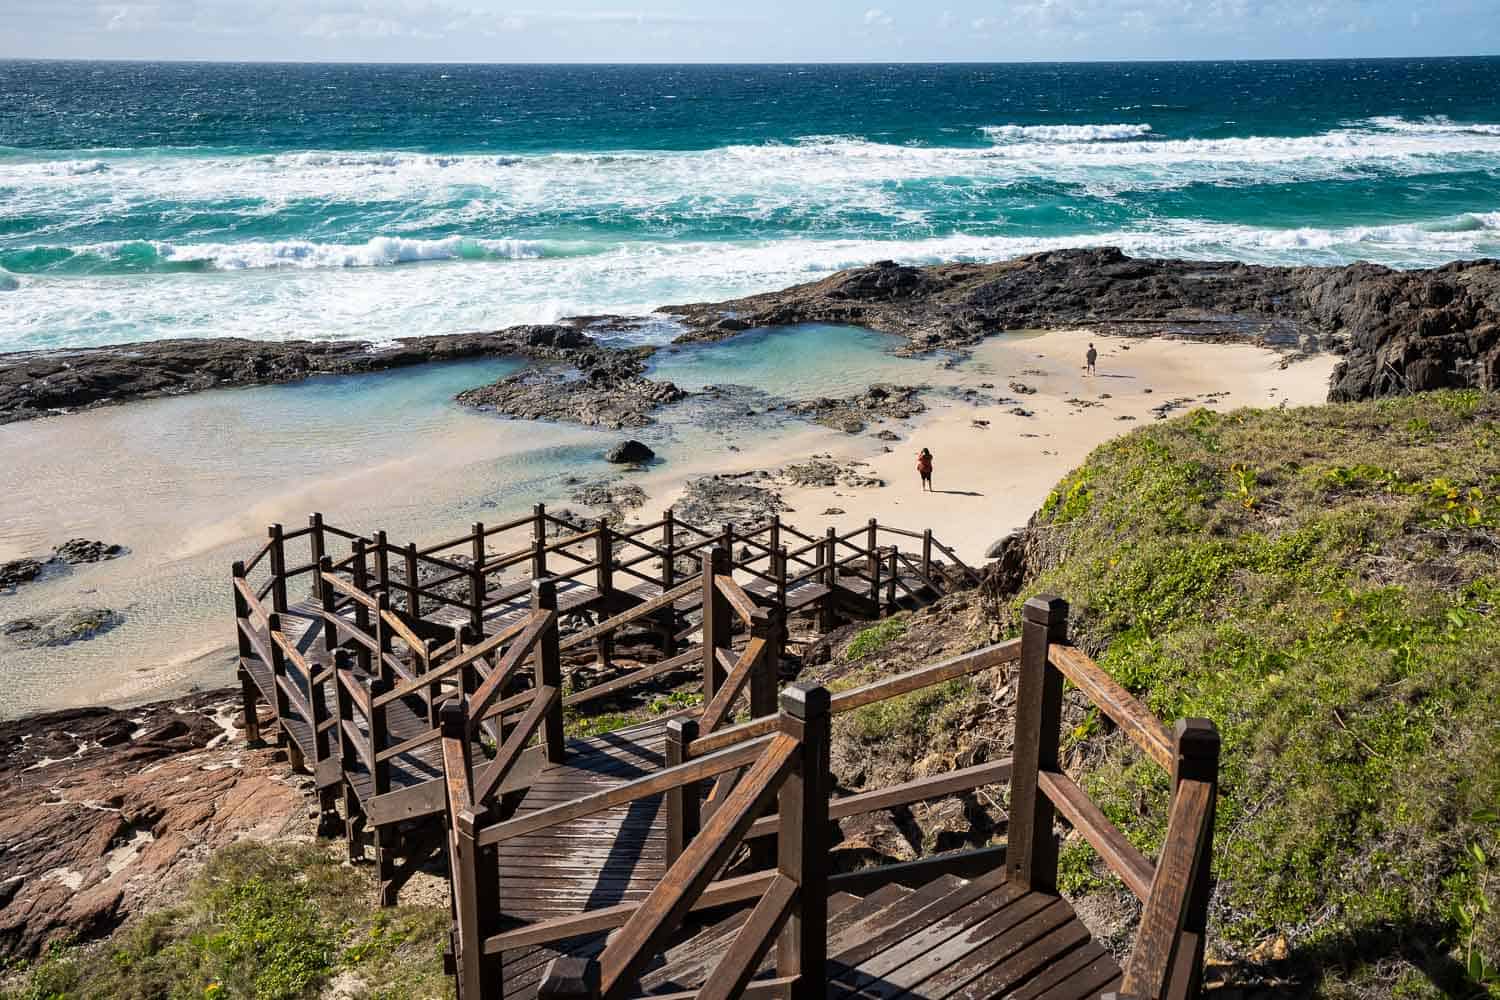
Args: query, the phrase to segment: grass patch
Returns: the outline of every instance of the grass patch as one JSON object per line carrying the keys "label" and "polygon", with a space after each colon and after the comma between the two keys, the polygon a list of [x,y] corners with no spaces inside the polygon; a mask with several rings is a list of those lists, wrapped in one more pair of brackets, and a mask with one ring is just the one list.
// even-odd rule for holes
{"label": "grass patch", "polygon": [[395,1000],[399,997],[448,997],[452,991],[442,969],[441,944],[449,919],[445,908],[406,906],[384,910],[375,908],[369,872],[344,866],[317,844],[274,846],[246,842],[225,849],[214,856],[177,906],[134,920],[106,942],[86,947],[56,946],[37,962],[11,970],[0,1000],[85,1000],[92,997],[137,1000],[204,998],[258,1000],[294,1000],[317,995],[334,977],[347,972],[348,996]]}
{"label": "grass patch", "polygon": [[850,640],[845,652],[845,658],[853,663],[873,655],[904,634],[908,628],[905,620],[894,618],[887,618],[858,633]]}
{"label": "grass patch", "polygon": [[[1037,519],[1049,564],[1021,597],[1052,591],[1071,601],[1073,638],[1164,719],[1206,715],[1219,725],[1225,743],[1216,839],[1213,941],[1220,954],[1250,967],[1258,944],[1286,937],[1297,983],[1325,995],[1500,995],[1500,905],[1500,565],[1500,395],[1460,391],[1346,406],[1217,414],[1204,410],[1127,435],[1098,449],[1054,491]],[[1085,779],[1089,793],[1138,846],[1155,853],[1164,832],[1168,784],[1159,769],[1091,717],[1068,738],[1105,762]],[[1068,850],[1062,878],[1075,890],[1090,890],[1094,871]],[[1009,627],[1018,623],[1019,601],[999,610]]]}

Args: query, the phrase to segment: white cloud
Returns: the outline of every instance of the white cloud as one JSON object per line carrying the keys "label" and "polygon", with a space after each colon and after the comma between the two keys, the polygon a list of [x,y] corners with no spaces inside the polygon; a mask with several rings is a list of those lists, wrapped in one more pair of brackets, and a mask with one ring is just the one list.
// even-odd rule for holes
{"label": "white cloud", "polygon": [[880,8],[871,8],[866,11],[864,15],[864,22],[866,26],[883,27],[889,27],[893,22],[893,17]]}

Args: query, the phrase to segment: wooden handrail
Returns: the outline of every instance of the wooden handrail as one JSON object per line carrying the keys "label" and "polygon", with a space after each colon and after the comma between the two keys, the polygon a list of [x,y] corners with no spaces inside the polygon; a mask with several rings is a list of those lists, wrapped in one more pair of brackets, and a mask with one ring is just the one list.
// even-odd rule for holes
{"label": "wooden handrail", "polygon": [[694,580],[678,586],[613,617],[584,630],[573,634],[559,644],[561,650],[565,651],[587,643],[601,636],[606,635],[629,623],[633,622],[681,599],[692,596],[701,590],[701,582]]}
{"label": "wooden handrail", "polygon": [[334,573],[323,572],[319,574],[322,580],[352,600],[364,605],[371,610],[379,610],[378,600],[359,588]]}
{"label": "wooden handrail", "polygon": [[688,756],[695,759],[703,755],[717,752],[741,742],[763,737],[777,729],[777,715],[771,714],[752,719],[718,731],[712,734],[695,739],[687,747]]}
{"label": "wooden handrail", "polygon": [[247,574],[255,568],[260,562],[264,558],[270,553],[273,545],[273,541],[269,541],[259,549],[253,557],[246,562],[243,567],[243,571]]}
{"label": "wooden handrail", "polygon": [[[833,799],[829,803],[829,820],[833,821],[880,810],[897,808],[1008,780],[1011,773],[1011,760],[999,760],[916,779],[896,785]],[[771,815],[757,820],[746,835],[747,840],[773,835],[779,831],[779,816]]]}
{"label": "wooden handrail", "polygon": [[764,622],[768,616],[766,611],[758,606],[745,590],[729,575],[715,574],[715,585],[746,626],[753,626],[758,622]]}
{"label": "wooden handrail", "polygon": [[1146,902],[1156,866],[1130,843],[1077,784],[1060,772],[1044,769],[1039,771],[1038,784],[1057,809],[1085,838],[1106,863],[1138,898]]}
{"label": "wooden handrail", "polygon": [[425,643],[401,618],[397,613],[391,610],[382,610],[380,614],[381,621],[388,626],[414,651],[425,650]]}
{"label": "wooden handrail", "polygon": [[487,806],[537,730],[545,720],[553,704],[560,696],[559,688],[548,685],[542,685],[533,690],[531,706],[522,717],[486,768],[475,776],[473,792],[475,802],[482,807]]}
{"label": "wooden handrail", "polygon": [[1153,713],[1132,696],[1082,651],[1070,645],[1053,644],[1048,647],[1048,661],[1070,680],[1134,742],[1165,769],[1171,770],[1173,759],[1172,741],[1170,735]]}
{"label": "wooden handrail", "polygon": [[268,614],[264,609],[261,603],[261,599],[243,576],[235,576],[234,585],[246,603],[249,612],[254,621],[260,628],[269,629],[270,623]]}
{"label": "wooden handrail", "polygon": [[614,1000],[627,989],[633,976],[681,920],[730,856],[737,850],[744,833],[760,811],[771,802],[801,749],[799,740],[784,734],[775,736],[742,779],[661,882],[656,885],[627,923],[616,932],[600,958],[603,997]]}
{"label": "wooden handrail", "polygon": [[748,741],[716,754],[703,756],[679,766],[665,769],[630,783],[601,791],[567,802],[544,808],[489,826],[478,835],[480,844],[492,844],[584,817],[660,793],[674,787],[700,781],[744,766],[754,761],[771,741],[771,736],[760,740]]}
{"label": "wooden handrail", "polygon": [[608,681],[569,695],[564,698],[564,706],[571,706],[613,693],[645,680],[678,670],[692,669],[701,665],[701,651],[695,648],[669,659],[644,667]]}
{"label": "wooden handrail", "polygon": [[[796,880],[786,874],[779,874],[761,897],[725,952],[708,976],[705,985],[697,994],[697,1000],[737,1000],[790,916],[799,891]],[[820,969],[817,973],[822,980],[824,971]]]}
{"label": "wooden handrail", "polygon": [[1007,641],[953,657],[930,666],[920,668],[833,694],[831,700],[831,711],[836,715],[865,705],[963,676],[975,673],[1019,659],[1021,652],[1021,639]]}
{"label": "wooden handrail", "polygon": [[538,610],[530,616],[524,632],[511,644],[500,661],[469,698],[467,709],[471,727],[477,728],[479,718],[484,717],[493,701],[502,694],[504,686],[525,658],[531,654],[545,631],[555,625],[555,613],[548,610]]}
{"label": "wooden handrail", "polygon": [[765,638],[757,636],[752,638],[725,678],[723,684],[715,691],[713,700],[705,709],[700,719],[700,732],[706,735],[716,730],[728,715],[734,703],[749,680],[753,671],[761,665],[768,649],[768,643]]}
{"label": "wooden handrail", "polygon": [[412,694],[448,677],[460,669],[486,656],[526,629],[530,621],[528,617],[511,625],[480,643],[467,649],[460,655],[423,674],[414,680],[396,687],[375,700],[378,708],[398,698]]}

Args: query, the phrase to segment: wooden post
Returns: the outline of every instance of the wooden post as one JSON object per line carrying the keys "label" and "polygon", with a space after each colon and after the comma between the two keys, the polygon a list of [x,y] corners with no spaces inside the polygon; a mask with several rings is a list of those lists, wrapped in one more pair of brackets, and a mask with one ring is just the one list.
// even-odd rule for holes
{"label": "wooden post", "polygon": [[1041,769],[1057,770],[1063,677],[1048,661],[1048,644],[1066,642],[1068,604],[1059,597],[1042,595],[1031,598],[1023,608],[1022,645],[1016,703],[1007,857],[1008,879],[1029,890],[1055,892],[1059,849],[1053,832],[1054,812],[1051,801],[1038,790],[1038,774]]}
{"label": "wooden post", "polygon": [[316,571],[319,576],[319,599],[323,617],[319,627],[325,654],[332,656],[339,645],[338,627],[335,623],[337,616],[337,593],[331,585],[327,586],[322,585],[322,575],[326,573],[332,575],[332,558],[324,554],[319,561]]}
{"label": "wooden post", "polygon": [[[351,543],[353,558],[351,569],[352,585],[361,592],[368,592],[368,566],[366,544],[364,538],[356,538]],[[355,611],[355,623],[357,627],[368,634],[371,626],[367,609],[364,603],[356,601],[354,605]]]}
{"label": "wooden post", "polygon": [[539,1000],[599,1000],[601,993],[601,971],[598,959],[567,956],[560,956],[549,963],[537,994]]}
{"label": "wooden post", "polygon": [[775,563],[774,572],[776,583],[776,600],[778,605],[784,613],[787,608],[787,582],[789,559],[788,548],[780,545],[775,551],[773,558]]}
{"label": "wooden post", "polygon": [[1177,721],[1173,734],[1175,747],[1172,779],[1174,799],[1183,780],[1208,782],[1212,787],[1205,830],[1198,857],[1196,879],[1192,887],[1184,926],[1167,991],[1170,1000],[1186,1000],[1200,996],[1209,902],[1213,886],[1211,863],[1221,743],[1219,732],[1212,721],[1201,718],[1191,718]]}
{"label": "wooden post", "polygon": [[769,528],[768,546],[774,562],[775,553],[782,547],[781,540],[781,525],[779,513],[773,513]]}
{"label": "wooden post", "polygon": [[269,526],[268,533],[270,540],[270,568],[273,586],[272,593],[274,611],[285,612],[288,608],[288,604],[285,573],[285,551],[283,526],[279,523]]}
{"label": "wooden post", "polygon": [[878,575],[879,569],[878,527],[876,518],[870,518],[867,523],[866,554],[867,573],[873,578]]}
{"label": "wooden post", "polygon": [[371,703],[369,723],[369,754],[374,762],[372,775],[374,794],[381,795],[390,791],[390,759],[382,760],[377,759],[387,743],[387,705],[374,705],[375,700],[392,689],[392,684],[383,677],[370,678],[368,689]]}
{"label": "wooden post", "polygon": [[716,656],[717,649],[729,649],[732,643],[731,630],[731,607],[717,587],[715,576],[729,574],[732,569],[731,553],[724,548],[714,547],[703,561],[702,583],[703,681],[704,704],[710,704],[725,678],[725,673]]}
{"label": "wooden post", "polygon": [[[363,665],[368,673],[373,673],[384,680],[389,685],[394,687],[395,679],[394,672],[388,660],[393,654],[392,630],[386,622],[386,616],[391,611],[389,595],[382,594],[377,596],[377,627],[375,635],[379,649],[378,656],[373,665],[369,663],[368,657],[364,658]],[[414,658],[417,651],[413,651]]]}
{"label": "wooden post", "polygon": [[828,591],[819,602],[819,631],[827,632],[833,630],[834,614],[833,589],[838,585],[837,554],[838,544],[836,530],[832,527],[827,527],[823,547],[822,562],[824,566],[823,583]]}
{"label": "wooden post", "polygon": [[273,690],[272,695],[277,717],[278,724],[281,728],[281,737],[277,742],[290,741],[290,734],[284,721],[290,714],[290,704],[282,683],[286,677],[286,665],[284,652],[274,637],[281,629],[280,615],[274,611],[268,615],[267,645],[271,656],[271,666]]}
{"label": "wooden post", "polygon": [[749,679],[750,710],[752,719],[776,713],[778,702],[779,673],[785,635],[785,611],[780,607],[769,609],[765,625],[756,631],[757,635],[765,640],[766,646],[761,661]]}
{"label": "wooden post", "polygon": [[[459,996],[465,1000],[491,1000],[503,997],[503,969],[500,954],[485,954],[483,941],[499,930],[500,917],[498,850],[493,846],[484,847],[477,844],[477,834],[490,820],[489,810],[475,811],[450,809],[448,815],[450,862],[453,895],[451,908],[455,918],[454,957]],[[464,775],[455,777],[467,782],[473,770],[467,720],[461,701],[452,699],[439,710],[443,740],[457,742],[462,748]]]}
{"label": "wooden post", "polygon": [[386,532],[380,529],[374,535],[376,578],[380,592],[388,592],[390,588],[389,559],[389,544]]}
{"label": "wooden post", "polygon": [[484,523],[476,521],[472,527],[473,537],[472,542],[470,584],[470,624],[476,634],[482,634],[486,591],[484,572],[485,554]]}
{"label": "wooden post", "polygon": [[[350,690],[355,681],[352,665],[347,659],[341,661],[335,659],[334,689],[336,712],[339,723],[337,730],[340,749],[341,766],[348,770],[359,757],[351,734],[358,729]],[[357,798],[350,783],[345,782],[345,828],[348,856],[351,862],[362,860],[364,854],[363,845],[360,838],[364,823]]]}
{"label": "wooden post", "polygon": [[[238,586],[232,586],[232,593],[236,617],[237,650],[239,659],[238,674],[241,686],[243,724],[248,745],[255,747],[261,745],[261,738],[257,707],[258,691],[254,679],[244,664],[255,656],[253,647],[243,628],[249,626],[249,605]],[[245,581],[246,572],[243,561],[236,561],[232,567],[232,575],[235,581]]]}
{"label": "wooden post", "polygon": [[409,543],[404,552],[405,562],[407,600],[407,610],[414,620],[421,617],[418,568],[418,555],[416,543]]}
{"label": "wooden post", "polygon": [[532,609],[553,612],[552,623],[541,636],[536,647],[536,674],[539,686],[552,686],[559,692],[543,721],[542,743],[546,747],[545,754],[549,763],[562,763],[565,757],[561,667],[559,646],[558,605],[555,581],[548,579],[534,582],[532,586]]}
{"label": "wooden post", "polygon": [[[681,855],[686,846],[698,833],[701,823],[701,792],[698,782],[691,782],[667,791],[668,816],[667,821],[666,864],[669,869]],[[688,746],[699,736],[698,720],[686,718],[675,718],[668,721],[666,728],[665,762],[668,768],[688,761]]]}
{"label": "wooden post", "polygon": [[898,556],[896,547],[892,545],[889,550],[887,557],[887,612],[892,614],[896,610],[897,594],[897,582],[899,569],[898,564]]}
{"label": "wooden post", "polygon": [[533,544],[532,577],[533,581],[544,579],[548,576],[546,552],[546,520],[544,504],[535,504],[533,510]]}
{"label": "wooden post", "polygon": [[790,990],[790,1000],[819,1000],[826,995],[827,921],[829,847],[830,697],[826,688],[794,683],[780,694],[780,731],[801,741],[801,750],[779,793],[778,871],[798,881],[797,901],[777,943],[777,976],[797,976]]}
{"label": "wooden post", "polygon": [[[676,584],[675,518],[673,510],[669,508],[663,514],[661,546],[663,553],[660,580],[660,585],[663,593],[673,588]],[[661,633],[663,658],[669,659],[676,654],[676,610],[672,605],[668,605],[659,612],[659,629]]]}
{"label": "wooden post", "polygon": [[924,580],[930,583],[932,576],[932,562],[933,534],[931,529],[924,529],[923,535],[921,563]]}
{"label": "wooden post", "polygon": [[734,543],[736,535],[734,524],[726,522],[721,527],[721,535],[720,544],[730,555],[730,571],[739,564],[734,549]]}
{"label": "wooden post", "polygon": [[[325,554],[325,537],[322,513],[316,512],[310,515],[309,521],[310,533],[311,562],[315,567],[320,566]],[[310,594],[314,600],[320,599],[323,587],[323,582],[320,576],[315,573]]]}
{"label": "wooden post", "polygon": [[[613,533],[606,519],[601,517],[597,520],[595,541],[596,587],[600,600],[600,620],[606,619],[612,613],[614,589],[613,580],[613,564],[614,558]],[[606,669],[610,666],[613,641],[613,636],[607,632],[595,638],[596,660],[600,669]]]}
{"label": "wooden post", "polygon": [[867,560],[870,593],[869,598],[874,607],[876,616],[880,617],[880,602],[883,564],[878,551],[873,560]]}

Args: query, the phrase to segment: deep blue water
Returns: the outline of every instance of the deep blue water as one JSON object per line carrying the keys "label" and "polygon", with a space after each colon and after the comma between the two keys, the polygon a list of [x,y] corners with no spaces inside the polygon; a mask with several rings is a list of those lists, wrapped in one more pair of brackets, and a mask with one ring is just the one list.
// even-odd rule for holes
{"label": "deep blue water", "polygon": [[1115,244],[1136,253],[1324,264],[1360,259],[1411,267],[1500,252],[1500,58],[1307,62],[900,66],[562,67],[0,63],[0,350],[175,336],[388,336],[482,328],[584,312],[629,311],[779,287],[866,260],[989,260],[1056,246]]}

